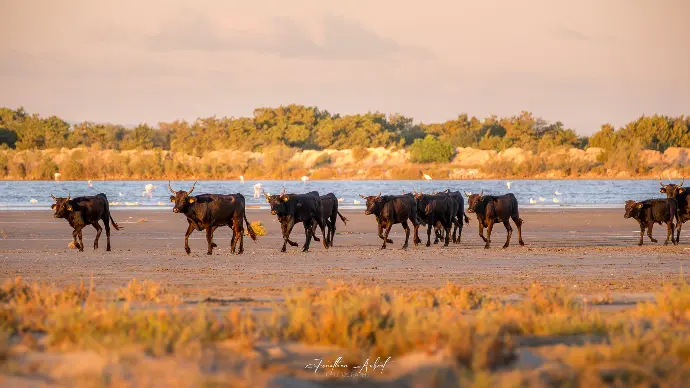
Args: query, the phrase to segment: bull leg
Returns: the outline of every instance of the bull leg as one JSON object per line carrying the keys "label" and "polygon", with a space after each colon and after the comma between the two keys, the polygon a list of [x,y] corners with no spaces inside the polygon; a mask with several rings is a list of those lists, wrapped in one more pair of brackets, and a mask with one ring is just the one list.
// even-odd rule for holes
{"label": "bull leg", "polygon": [[[218,227],[219,226],[213,226],[212,228],[212,233],[211,231],[212,235]],[[218,247],[217,246],[212,240],[211,243],[212,248]]]}
{"label": "bull leg", "polygon": [[668,245],[669,239],[669,237],[674,245],[675,243],[674,238],[674,234],[673,234],[675,227],[672,221],[673,220],[671,220],[666,223],[667,225],[667,234],[666,239],[664,244],[665,246]]}
{"label": "bull leg", "polygon": [[483,221],[480,220],[478,223],[479,233],[479,235],[486,244],[488,240],[487,239],[484,235],[483,230],[484,232],[484,228]]}
{"label": "bull leg", "polygon": [[185,252],[189,255],[191,252],[188,241],[189,237],[191,234],[195,229],[195,228],[191,222],[188,226],[188,228],[185,234]]}
{"label": "bull leg", "polygon": [[649,222],[647,226],[647,233],[649,238],[652,242],[657,243],[658,241],[652,237],[652,231],[654,223],[655,222]]}
{"label": "bull leg", "polygon": [[94,250],[98,249],[98,245],[99,239],[101,235],[102,231],[102,229],[98,223],[98,220],[91,225],[96,229],[97,232],[96,235],[94,242]]}
{"label": "bull leg", "polygon": [[522,246],[524,246],[525,245],[523,240],[522,238],[521,229],[523,222],[523,221],[519,216],[516,216],[512,217],[513,221],[517,227],[518,231],[519,244]]}
{"label": "bull leg", "polygon": [[638,246],[642,246],[643,244],[643,238],[645,229],[645,225],[641,222],[640,223],[640,236]]}
{"label": "bull leg", "polygon": [[389,222],[389,223],[386,224],[386,228],[384,236],[384,241],[382,246],[381,249],[386,249],[386,243],[388,240],[388,236],[393,224]]}
{"label": "bull leg", "polygon": [[75,229],[74,230],[72,234],[75,247],[80,251],[83,251],[83,247],[80,244],[78,240],[79,232],[79,230]]}
{"label": "bull leg", "polygon": [[289,242],[291,246],[297,246],[297,243],[293,243],[293,242],[289,240],[289,236],[294,226],[294,218],[292,218],[288,221],[288,225],[284,225],[283,232],[284,243],[281,252],[286,252],[286,247]]}
{"label": "bull leg", "polygon": [[[289,232],[287,232],[287,224],[281,222],[281,230],[284,237],[286,236],[286,232],[288,237],[289,237]],[[298,242],[294,242],[288,238],[287,241],[291,246],[298,246]]]}
{"label": "bull leg", "polygon": [[489,219],[487,229],[487,238],[486,240],[485,249],[489,249],[489,248],[491,241],[491,235],[494,223],[494,221],[493,219]]}
{"label": "bull leg", "polygon": [[403,221],[402,223],[403,229],[404,229],[406,234],[405,241],[404,245],[403,245],[402,249],[407,249],[408,247],[409,237],[410,233],[410,229],[408,224],[407,221]]}
{"label": "bull leg", "polygon": [[233,254],[236,252],[236,248],[238,237],[237,230],[239,229],[238,228],[235,221],[232,225],[228,225],[231,230],[232,230],[231,245],[231,254]]}
{"label": "bull leg", "polygon": [[307,252],[309,249],[312,236],[313,236],[312,227],[313,220],[308,220],[310,221],[303,221],[303,224],[305,229],[306,239],[305,243],[303,247],[303,252]]}
{"label": "bull leg", "polygon": [[445,238],[444,247],[448,247],[449,245],[451,230],[452,226],[452,222],[444,226],[445,230]]}
{"label": "bull leg", "polygon": [[679,220],[677,223],[677,230],[676,241],[676,245],[680,244],[679,243],[679,240],[682,228],[682,226],[683,222]]}
{"label": "bull leg", "polygon": [[110,236],[110,229],[109,218],[107,217],[105,217],[101,219],[103,220],[103,221],[106,234],[107,244],[106,251],[111,251]]}
{"label": "bull leg", "polygon": [[430,221],[427,225],[427,238],[426,247],[429,247],[431,244],[430,236],[433,228],[433,223],[431,222]]}
{"label": "bull leg", "polygon": [[324,248],[327,249],[329,248],[330,240],[326,238],[325,227],[325,223],[324,219],[316,219],[316,223],[317,223],[322,233],[323,243]]}
{"label": "bull leg", "polygon": [[82,229],[81,227],[78,231],[79,244],[80,246],[79,250],[82,252],[84,251],[84,247],[83,238]]}
{"label": "bull leg", "polygon": [[414,245],[416,246],[421,243],[421,239],[419,237],[419,225],[417,222],[413,221],[412,221],[414,229]]}
{"label": "bull leg", "polygon": [[333,243],[334,237],[336,233],[336,216],[333,216],[329,226],[330,237],[329,238],[329,246],[332,247],[333,247]]}
{"label": "bull leg", "polygon": [[509,247],[509,245],[513,230],[511,226],[508,218],[506,218],[503,222],[504,225],[507,231],[507,239],[503,247],[503,249],[505,249]]}
{"label": "bull leg", "polygon": [[212,255],[213,243],[213,233],[215,229],[214,227],[208,227],[207,226],[206,231],[207,247],[208,245],[207,251],[207,255]]}
{"label": "bull leg", "polygon": [[[393,243],[393,240],[387,238],[387,237],[388,236],[384,237],[383,232],[383,225],[384,224],[380,223],[378,225],[378,234],[381,239],[388,243]],[[384,242],[384,246],[385,248],[385,244]],[[415,244],[416,246],[416,241]]]}

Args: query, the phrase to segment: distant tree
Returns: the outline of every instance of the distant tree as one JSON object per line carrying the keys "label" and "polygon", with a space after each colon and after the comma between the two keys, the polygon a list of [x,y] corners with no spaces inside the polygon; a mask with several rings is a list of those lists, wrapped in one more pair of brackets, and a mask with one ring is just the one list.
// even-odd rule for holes
{"label": "distant tree", "polygon": [[410,148],[410,158],[412,162],[419,163],[448,163],[453,155],[453,147],[449,143],[441,141],[431,135],[427,135],[424,139],[416,139]]}

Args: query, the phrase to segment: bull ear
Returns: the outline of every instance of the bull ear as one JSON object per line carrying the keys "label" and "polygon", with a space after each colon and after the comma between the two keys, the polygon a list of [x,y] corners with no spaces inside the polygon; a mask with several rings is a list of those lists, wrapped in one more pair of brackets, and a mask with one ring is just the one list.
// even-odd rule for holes
{"label": "bull ear", "polygon": [[634,207],[638,208],[638,209],[643,207],[643,203],[639,203]]}
{"label": "bull ear", "polygon": [[175,202],[176,198],[175,196],[171,196],[169,197],[171,202]]}
{"label": "bull ear", "polygon": [[188,197],[190,205],[191,204],[192,204],[196,202],[196,198],[194,197]]}
{"label": "bull ear", "polygon": [[666,188],[664,187],[663,186],[660,190],[661,193],[666,193]]}
{"label": "bull ear", "polygon": [[56,208],[56,204],[52,204],[51,207],[51,209],[55,209]]}
{"label": "bull ear", "polygon": [[72,206],[68,204],[66,207],[66,210],[69,211],[73,211],[73,210]]}
{"label": "bull ear", "polygon": [[682,188],[681,187],[678,191],[679,194],[682,194],[685,190]]}
{"label": "bull ear", "polygon": [[287,196],[283,196],[285,197],[281,197],[281,198],[283,202],[287,202],[289,199],[289,197]]}

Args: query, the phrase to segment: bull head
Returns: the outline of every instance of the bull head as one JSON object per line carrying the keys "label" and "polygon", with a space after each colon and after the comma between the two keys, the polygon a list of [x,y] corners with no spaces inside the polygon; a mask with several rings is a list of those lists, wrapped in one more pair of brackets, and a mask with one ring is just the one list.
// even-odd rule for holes
{"label": "bull head", "polygon": [[188,192],[184,191],[176,191],[171,187],[170,180],[168,186],[170,191],[173,195],[169,197],[171,202],[175,203],[173,210],[174,213],[185,212],[188,205],[196,202],[196,198],[190,195],[194,190],[195,186],[197,182],[195,181],[191,188]]}
{"label": "bull head", "polygon": [[73,210],[72,206],[69,202],[71,198],[71,193],[68,193],[68,198],[63,198],[55,197],[51,192],[51,197],[57,202],[51,205],[51,209],[55,209],[54,218],[63,218],[67,217],[68,213],[72,212]]}

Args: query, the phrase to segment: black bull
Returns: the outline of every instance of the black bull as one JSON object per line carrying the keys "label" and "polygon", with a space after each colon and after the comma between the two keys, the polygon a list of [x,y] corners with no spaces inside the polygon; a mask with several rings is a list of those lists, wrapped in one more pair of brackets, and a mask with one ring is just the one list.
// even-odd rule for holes
{"label": "black bull", "polygon": [[652,237],[652,229],[654,224],[666,223],[667,227],[667,236],[664,245],[668,245],[669,237],[674,245],[679,242],[673,237],[673,219],[678,217],[677,202],[672,198],[664,199],[652,199],[639,202],[632,200],[626,201],[624,218],[632,218],[638,221],[640,228],[640,237],[638,245],[642,245],[645,228],[647,228],[648,238],[655,243],[658,241]]}
{"label": "black bull", "polygon": [[677,203],[677,223],[676,243],[679,243],[679,241],[683,223],[684,223],[690,220],[690,187],[682,187],[684,181],[684,177],[680,184],[675,184],[671,183],[664,185],[660,177],[660,186],[661,184],[660,192],[666,194],[667,198],[674,198]]}
{"label": "black bull", "polygon": [[67,198],[50,196],[57,202],[50,207],[55,210],[54,218],[65,218],[74,229],[72,234],[75,247],[84,252],[82,229],[88,225],[92,225],[97,231],[94,243],[94,249],[98,249],[98,243],[102,230],[98,222],[103,221],[106,232],[107,244],[106,251],[111,251],[110,230],[110,221],[116,230],[123,229],[113,219],[110,213],[108,200],[105,194],[101,193],[94,196],[88,196],[78,197],[71,199],[69,194]]}
{"label": "black bull", "polygon": [[244,250],[243,243],[244,229],[243,220],[251,237],[255,242],[257,237],[246,216],[244,196],[239,193],[227,195],[219,194],[203,194],[195,196],[190,195],[194,189],[194,184],[189,191],[174,191],[169,183],[169,189],[173,194],[169,199],[175,204],[172,212],[185,214],[189,224],[185,236],[185,252],[190,255],[191,251],[188,241],[189,237],[195,229],[199,231],[206,230],[207,254],[211,256],[213,248],[217,246],[213,241],[214,231],[221,226],[229,226],[233,232],[231,242],[231,252],[235,254],[238,241],[240,246],[236,254],[242,254]]}
{"label": "black bull", "polygon": [[[383,241],[382,249],[386,249],[386,243],[394,243],[388,237],[391,229],[394,224],[401,224],[406,233],[405,243],[402,248],[405,249],[408,247],[410,231],[407,221],[410,221],[414,227],[414,244],[418,245],[421,241],[419,237],[418,230],[421,223],[417,216],[417,208],[416,201],[412,194],[408,193],[403,195],[391,195],[383,196],[380,194],[377,196],[364,196],[360,194],[360,197],[366,200],[366,207],[365,214],[369,215],[372,214],[376,216],[378,227],[378,235]],[[385,228],[385,235],[382,233]]]}
{"label": "black bull", "polygon": [[328,249],[329,243],[326,237],[324,226],[325,226],[322,202],[318,192],[313,191],[305,194],[288,194],[282,193],[278,195],[269,195],[264,192],[267,201],[271,207],[271,213],[277,216],[281,224],[281,227],[284,243],[280,251],[285,253],[288,242],[291,246],[297,246],[297,244],[288,238],[295,224],[301,222],[303,223],[305,229],[306,239],[303,248],[303,252],[308,252],[312,236],[316,241],[320,241],[314,234],[315,229],[314,222],[321,229],[324,248]]}
{"label": "black bull", "polygon": [[427,247],[431,246],[431,233],[432,229],[435,225],[440,224],[445,232],[445,239],[444,246],[448,246],[450,238],[450,231],[458,211],[457,207],[458,203],[446,193],[432,195],[420,193],[414,196],[417,202],[417,216],[427,224]]}
{"label": "black bull", "polygon": [[[508,220],[512,219],[518,229],[519,244],[524,247],[524,244],[521,233],[521,227],[524,221],[519,217],[518,203],[516,197],[511,193],[497,196],[485,195],[484,197],[483,192],[479,194],[474,194],[464,193],[468,198],[468,213],[476,213],[479,225],[479,235],[485,242],[485,248],[488,249],[491,242],[491,235],[494,223],[499,222],[503,223],[507,231],[507,239],[502,248],[508,248],[513,230]],[[483,227],[487,227],[487,237],[483,237]]]}

